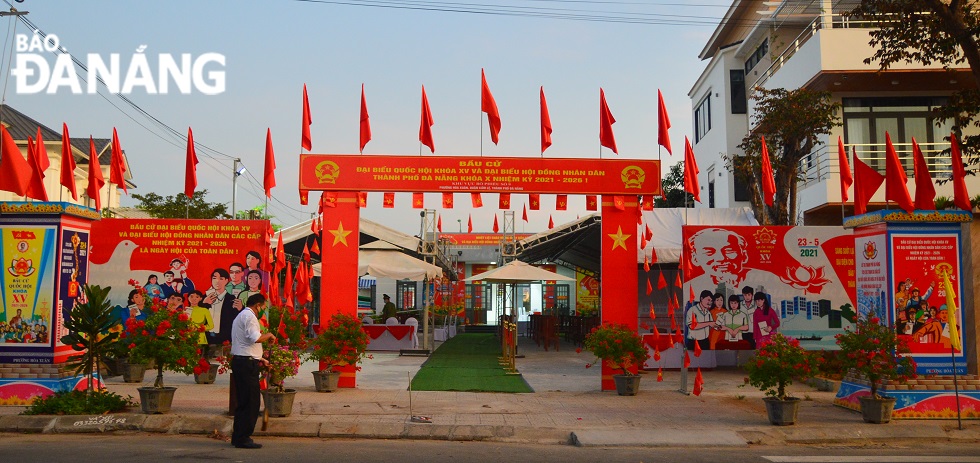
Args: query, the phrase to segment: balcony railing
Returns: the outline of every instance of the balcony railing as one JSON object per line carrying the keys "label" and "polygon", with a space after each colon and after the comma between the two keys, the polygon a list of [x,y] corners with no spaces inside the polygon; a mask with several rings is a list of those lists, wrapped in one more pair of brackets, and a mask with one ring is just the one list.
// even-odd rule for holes
{"label": "balcony railing", "polygon": [[[822,145],[818,150],[803,158],[800,163],[801,180],[799,184],[801,190],[808,186],[829,179],[838,179],[841,172],[837,144],[832,145]],[[938,143],[920,143],[919,146],[931,174],[932,178],[945,180],[951,176],[951,159],[948,154],[943,156],[942,152],[951,146],[947,141]],[[853,146],[857,156],[866,164],[884,175],[886,150],[885,144],[849,144],[844,147],[850,155]],[[908,177],[912,178],[914,159],[911,143],[892,143],[900,160],[905,169]],[[853,172],[853,161],[849,156],[849,160]]]}

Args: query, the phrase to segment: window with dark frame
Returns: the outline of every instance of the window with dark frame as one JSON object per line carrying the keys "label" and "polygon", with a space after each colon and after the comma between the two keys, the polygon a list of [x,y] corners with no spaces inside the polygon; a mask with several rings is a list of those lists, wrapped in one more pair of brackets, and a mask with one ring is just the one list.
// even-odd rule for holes
{"label": "window with dark frame", "polygon": [[711,127],[711,116],[710,99],[711,93],[710,90],[698,105],[694,112],[695,126],[695,143],[698,143],[707,133]]}

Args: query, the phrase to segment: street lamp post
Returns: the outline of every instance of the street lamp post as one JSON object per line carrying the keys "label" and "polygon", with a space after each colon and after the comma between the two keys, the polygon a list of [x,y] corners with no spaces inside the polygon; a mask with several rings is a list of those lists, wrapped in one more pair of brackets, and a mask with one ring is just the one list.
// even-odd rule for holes
{"label": "street lamp post", "polygon": [[459,229],[460,234],[462,230],[461,219],[457,219],[458,224],[459,228]]}
{"label": "street lamp post", "polygon": [[236,206],[237,188],[237,178],[245,172],[245,167],[243,166],[239,169],[240,158],[235,158],[233,161],[233,175],[232,180],[233,184],[232,207],[232,219],[237,218],[236,212],[237,212]]}

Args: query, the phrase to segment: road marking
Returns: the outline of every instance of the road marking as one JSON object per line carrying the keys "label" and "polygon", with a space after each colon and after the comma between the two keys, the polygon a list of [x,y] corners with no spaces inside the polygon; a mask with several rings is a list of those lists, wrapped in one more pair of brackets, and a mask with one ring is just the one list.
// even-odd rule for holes
{"label": "road marking", "polygon": [[767,460],[776,463],[903,463],[907,462],[912,463],[980,463],[980,457],[974,456],[932,456],[928,455],[908,456],[883,456],[879,455],[871,456],[861,456],[762,456]]}

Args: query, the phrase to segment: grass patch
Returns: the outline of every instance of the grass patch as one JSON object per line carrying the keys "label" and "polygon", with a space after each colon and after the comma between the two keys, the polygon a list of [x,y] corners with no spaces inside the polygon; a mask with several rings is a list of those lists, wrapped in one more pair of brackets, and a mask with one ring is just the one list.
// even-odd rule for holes
{"label": "grass patch", "polygon": [[521,375],[507,375],[498,362],[501,351],[500,341],[492,334],[462,333],[448,340],[437,349],[422,366],[412,381],[412,389],[426,391],[461,391],[484,392],[529,393],[533,391]]}
{"label": "grass patch", "polygon": [[57,392],[47,397],[37,397],[26,410],[21,413],[25,415],[91,415],[124,411],[129,407],[138,405],[133,401],[131,396],[123,397],[115,393],[107,391],[92,391],[89,395],[82,391],[73,390]]}

